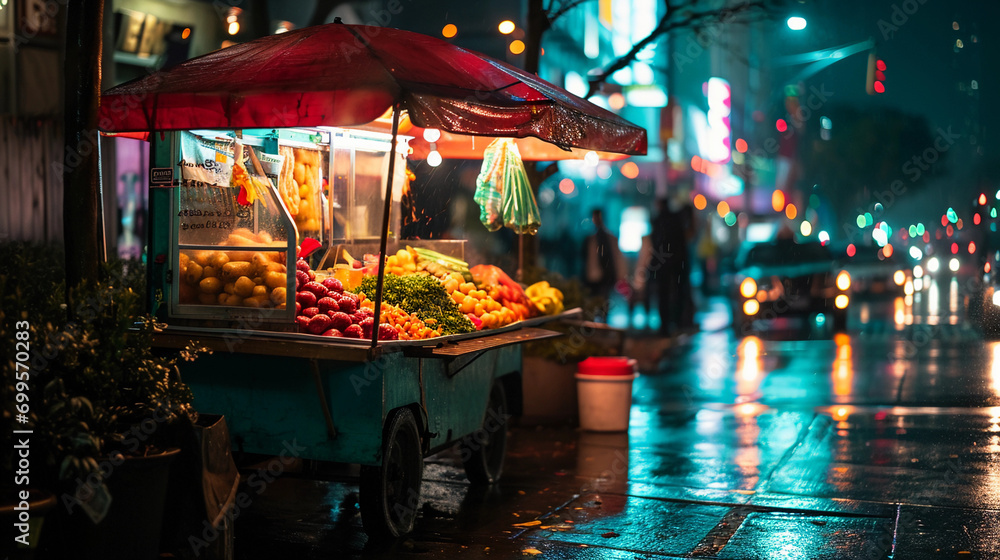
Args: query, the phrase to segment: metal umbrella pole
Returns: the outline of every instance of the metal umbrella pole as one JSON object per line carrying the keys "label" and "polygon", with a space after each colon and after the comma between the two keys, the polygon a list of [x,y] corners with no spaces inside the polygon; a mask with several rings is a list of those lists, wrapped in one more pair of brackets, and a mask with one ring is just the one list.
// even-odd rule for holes
{"label": "metal umbrella pole", "polygon": [[374,314],[375,320],[372,330],[371,345],[372,350],[377,346],[384,286],[385,264],[386,255],[394,173],[396,144],[397,140],[400,110],[398,103],[393,106],[393,113],[391,137],[391,144],[389,153],[388,176],[386,182],[385,200],[383,211],[383,224],[380,239],[380,246]]}

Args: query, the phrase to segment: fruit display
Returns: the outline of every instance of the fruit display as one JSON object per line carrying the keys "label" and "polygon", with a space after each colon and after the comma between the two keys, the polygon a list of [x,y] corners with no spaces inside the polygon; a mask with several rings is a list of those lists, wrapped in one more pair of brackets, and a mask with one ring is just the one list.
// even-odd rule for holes
{"label": "fruit display", "polygon": [[521,286],[498,267],[491,265],[477,265],[470,270],[471,274],[478,285],[482,286],[493,299],[500,302],[502,306],[513,311],[516,320],[523,320],[534,316],[535,308]]}
{"label": "fruit display", "polygon": [[[399,307],[388,303],[383,302],[381,306],[380,323],[384,323],[394,327],[399,340],[414,340],[432,338],[441,336],[440,332],[433,328],[434,319],[428,319],[427,324],[414,313],[408,313]],[[363,308],[374,310],[374,302],[366,298],[362,303]],[[380,330],[379,339],[386,339]]]}
{"label": "fruit display", "polygon": [[[478,265],[470,269],[461,260],[406,246],[385,259],[384,293],[380,312],[376,322],[374,300],[379,260],[377,255],[365,255],[365,261],[354,261],[349,268],[361,275],[356,287],[348,287],[336,274],[336,268],[317,274],[303,258],[297,260],[295,272],[295,319],[299,332],[329,337],[370,338],[377,324],[380,340],[418,340],[504,327],[539,314],[556,315],[563,311],[563,294],[546,282],[538,282],[525,290],[496,266]],[[215,304],[283,308],[285,297],[285,266],[278,263],[283,253],[248,252],[248,260],[232,260],[232,254],[243,256],[244,251],[198,251],[182,254],[182,298],[189,302],[211,301]],[[237,230],[227,239],[226,244],[241,245],[266,242],[266,237],[251,235],[247,230]]]}
{"label": "fruit display", "polygon": [[387,257],[386,262],[386,272],[392,274],[402,276],[406,274],[417,272],[417,257],[415,251],[408,247],[405,249],[400,249],[394,254]]}
{"label": "fruit display", "polygon": [[459,274],[465,281],[470,281],[473,279],[466,262],[428,249],[420,248],[412,248],[408,246],[407,249],[413,256],[416,260],[416,271],[424,271],[444,281],[448,275],[455,273]]}
{"label": "fruit display", "polygon": [[[184,304],[217,305],[242,307],[286,309],[286,280],[285,253],[277,251],[238,251],[186,250],[179,253],[178,269],[179,279],[179,303]],[[234,231],[222,244],[240,246],[272,244],[272,238],[266,233],[254,234],[243,227]]]}
{"label": "fruit display", "polygon": [[[316,275],[305,260],[299,259],[296,264],[296,321],[300,332],[315,335],[361,339],[370,337],[375,324],[372,307],[363,307],[363,296],[345,290],[340,280],[330,277],[318,282]],[[393,324],[379,323],[379,340],[395,340],[399,338],[397,329]]]}
{"label": "fruit display", "polygon": [[[459,334],[473,332],[477,329],[472,321],[461,311],[438,280],[426,274],[411,274],[406,276],[384,275],[383,301],[401,308],[405,311],[416,314],[418,318],[426,323],[433,319],[433,326],[443,335]],[[374,298],[376,290],[377,276],[366,276],[361,283],[360,292]]]}
{"label": "fruit display", "polygon": [[466,282],[462,276],[457,273],[452,273],[443,281],[443,286],[462,312],[467,314],[478,329],[503,327],[518,320],[514,311],[505,307],[493,298],[484,290],[479,288],[472,282]]}
{"label": "fruit display", "polygon": [[319,150],[286,146],[279,146],[279,155],[285,156],[278,183],[278,190],[300,232],[312,232],[319,231],[322,223],[321,214],[320,189],[322,185],[321,172],[322,156]]}
{"label": "fruit display", "polygon": [[524,292],[542,315],[555,315],[560,313],[564,310],[563,297],[563,293],[558,289],[553,287],[546,281],[540,281],[528,287]]}

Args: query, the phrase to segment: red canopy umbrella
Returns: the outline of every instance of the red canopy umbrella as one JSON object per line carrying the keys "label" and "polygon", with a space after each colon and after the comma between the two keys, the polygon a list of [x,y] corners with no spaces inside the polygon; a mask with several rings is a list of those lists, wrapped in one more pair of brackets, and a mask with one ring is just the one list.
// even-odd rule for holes
{"label": "red canopy umbrella", "polygon": [[140,132],[202,128],[252,128],[308,126],[348,126],[368,123],[396,104],[407,111],[414,125],[457,133],[521,138],[533,136],[565,148],[573,147],[634,155],[646,153],[647,140],[645,130],[534,75],[500,61],[429,36],[395,29],[334,23],[291,31],[219,50],[105,91],[100,107],[100,126],[105,132]]}
{"label": "red canopy umbrella", "polygon": [[[349,25],[337,23],[290,31],[219,50],[107,90],[101,98],[99,125],[104,132],[128,133],[209,128],[223,129],[359,125],[369,123],[393,108],[392,134],[395,140],[401,110],[405,110],[414,125],[456,133],[515,138],[535,137],[566,149],[577,148],[633,155],[646,154],[647,139],[645,130],[534,75],[500,61],[429,36],[388,28]],[[380,248],[385,255],[394,161],[390,156]],[[381,308],[384,267],[380,267],[374,308]],[[372,345],[376,345],[378,329],[373,329]]]}

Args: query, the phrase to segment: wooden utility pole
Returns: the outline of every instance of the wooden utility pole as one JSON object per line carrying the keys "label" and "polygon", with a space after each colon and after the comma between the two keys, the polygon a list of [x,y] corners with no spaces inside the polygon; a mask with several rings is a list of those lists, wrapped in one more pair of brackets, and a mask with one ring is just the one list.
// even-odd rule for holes
{"label": "wooden utility pole", "polygon": [[72,313],[71,290],[83,280],[97,280],[100,264],[104,260],[103,227],[101,220],[101,190],[98,179],[99,166],[98,151],[99,138],[98,125],[98,107],[101,90],[101,67],[104,0],[75,0],[67,2],[64,77],[65,110],[64,127],[66,148],[63,157],[64,198],[63,205],[64,240],[68,306]]}

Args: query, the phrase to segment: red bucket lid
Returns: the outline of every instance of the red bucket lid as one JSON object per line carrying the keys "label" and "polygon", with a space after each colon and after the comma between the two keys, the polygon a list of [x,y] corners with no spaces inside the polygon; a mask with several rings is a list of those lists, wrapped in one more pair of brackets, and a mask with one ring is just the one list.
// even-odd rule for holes
{"label": "red bucket lid", "polygon": [[585,375],[595,375],[616,376],[633,375],[636,370],[636,360],[631,358],[623,357],[590,357],[578,363],[578,373]]}

